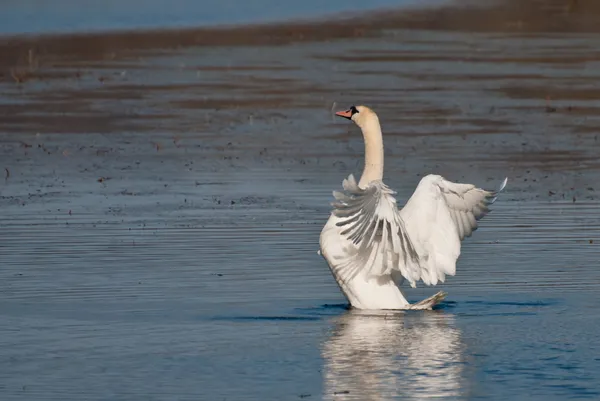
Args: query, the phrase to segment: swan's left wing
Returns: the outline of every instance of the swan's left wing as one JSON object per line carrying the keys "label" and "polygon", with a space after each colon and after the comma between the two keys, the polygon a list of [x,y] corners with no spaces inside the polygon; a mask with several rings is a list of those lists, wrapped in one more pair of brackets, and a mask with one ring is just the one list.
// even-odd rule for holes
{"label": "swan's left wing", "polygon": [[346,255],[333,267],[344,281],[354,278],[359,272],[364,272],[367,277],[380,278],[398,271],[412,283],[420,278],[419,258],[409,237],[396,205],[395,193],[381,181],[373,181],[365,189],[359,188],[352,174],[343,183],[343,192],[334,191],[335,198],[333,214],[339,218],[337,225],[342,228],[341,235],[347,238],[352,244],[347,251]]}

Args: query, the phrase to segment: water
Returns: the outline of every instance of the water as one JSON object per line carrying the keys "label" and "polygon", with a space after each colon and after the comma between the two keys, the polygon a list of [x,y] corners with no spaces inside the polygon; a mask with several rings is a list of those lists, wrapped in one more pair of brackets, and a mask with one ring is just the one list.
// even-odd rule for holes
{"label": "water", "polygon": [[[303,39],[289,40],[285,26],[271,31],[263,44],[261,31],[230,31],[226,42],[176,46],[188,37],[142,36],[134,44],[101,36],[102,48],[60,47],[51,39],[37,41],[31,62],[11,64],[13,54],[28,55],[31,43],[5,45],[0,86],[0,395],[2,400],[348,400],[437,398],[452,400],[554,400],[599,398],[600,314],[595,304],[600,283],[597,248],[600,242],[598,138],[597,33],[560,35],[534,30],[527,33],[450,29],[440,32],[425,19],[421,30],[403,24],[402,14],[372,25],[364,21],[357,35],[354,26],[301,26]],[[456,275],[440,286],[405,290],[412,303],[442,289],[450,295],[437,310],[424,312],[364,312],[349,310],[317,249],[319,233],[328,216],[332,192],[347,174],[361,172],[362,144],[357,128],[330,113],[356,103],[370,104],[381,117],[386,148],[386,180],[404,204],[424,173],[437,172],[453,180],[493,188],[508,174],[508,186],[472,237],[464,241]],[[7,71],[16,65],[25,70],[19,83]],[[536,24],[522,17],[523,30]]]}
{"label": "water", "polygon": [[87,32],[96,31],[214,26],[225,24],[243,24],[272,22],[290,19],[300,19],[357,13],[385,8],[431,4],[441,4],[442,0],[427,0],[427,2],[411,0],[377,0],[366,2],[357,0],[331,1],[326,2],[311,0],[295,2],[285,2],[270,0],[248,2],[229,0],[204,0],[200,1],[188,0],[165,1],[167,0],[133,1],[109,0],[101,3],[91,0],[61,0],[50,3],[42,0],[10,0],[3,2],[3,12],[0,16],[0,35]]}

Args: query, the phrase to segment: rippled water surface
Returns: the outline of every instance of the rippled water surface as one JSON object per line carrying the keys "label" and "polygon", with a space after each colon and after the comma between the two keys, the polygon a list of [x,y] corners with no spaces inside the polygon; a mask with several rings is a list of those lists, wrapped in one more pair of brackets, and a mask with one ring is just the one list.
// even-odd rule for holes
{"label": "rippled water surface", "polygon": [[[360,30],[341,24],[322,32],[320,26],[298,26],[303,36],[289,36],[287,28],[271,28],[264,44],[264,31],[230,31],[211,43],[202,34],[139,36],[136,43],[104,37],[90,38],[97,50],[87,52],[76,37],[0,43],[6,50],[0,84],[0,400],[377,400],[438,398],[452,400],[537,400],[600,399],[600,313],[598,307],[600,238],[598,138],[600,134],[597,33],[546,33],[524,17],[520,21],[526,33],[459,29],[438,30],[427,21],[420,28],[382,20],[382,30],[359,20]],[[432,172],[492,189],[507,175],[508,187],[473,236],[464,242],[456,274],[439,287],[406,289],[409,301],[417,301],[443,288],[449,295],[436,311],[375,313],[349,310],[323,259],[317,255],[319,233],[330,211],[331,192],[347,174],[361,172],[362,142],[358,129],[330,112],[357,103],[373,106],[382,120],[386,150],[386,179],[403,205],[423,175]]]}
{"label": "rippled water surface", "polygon": [[2,5],[4,11],[0,16],[0,34],[38,34],[64,32],[79,32],[158,28],[173,28],[273,22],[288,19],[311,18],[335,15],[341,13],[353,13],[371,11],[384,7],[389,7],[442,4],[444,0],[371,0],[367,2],[358,0],[330,0],[326,2],[314,0],[307,0],[296,2],[286,2],[271,0],[255,0],[251,2],[236,0],[131,0],[124,1],[114,0],[106,0],[100,3],[92,0],[60,0],[49,2],[42,0],[5,0]]}

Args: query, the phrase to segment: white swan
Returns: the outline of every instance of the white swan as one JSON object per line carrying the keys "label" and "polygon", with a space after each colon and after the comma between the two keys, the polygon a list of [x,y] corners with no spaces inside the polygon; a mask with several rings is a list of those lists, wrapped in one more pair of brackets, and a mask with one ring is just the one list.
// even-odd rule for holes
{"label": "white swan", "polygon": [[366,106],[353,106],[349,109],[335,114],[351,120],[361,128],[365,145],[365,166],[358,185],[351,174],[343,183],[343,192],[334,191],[333,211],[320,236],[320,253],[327,261],[332,273],[345,296],[353,307],[359,309],[430,309],[444,298],[445,294],[441,292],[416,304],[409,304],[399,287],[406,278],[413,289],[419,279],[427,285],[434,285],[445,280],[445,275],[454,275],[462,239],[469,236],[477,227],[477,221],[489,212],[488,206],[494,202],[498,193],[504,189],[508,179],[504,180],[497,191],[490,191],[478,188],[473,185],[451,182],[438,175],[428,175],[422,178],[414,193],[401,211],[397,207],[394,192],[382,182],[384,163],[384,152],[381,128],[377,115]]}

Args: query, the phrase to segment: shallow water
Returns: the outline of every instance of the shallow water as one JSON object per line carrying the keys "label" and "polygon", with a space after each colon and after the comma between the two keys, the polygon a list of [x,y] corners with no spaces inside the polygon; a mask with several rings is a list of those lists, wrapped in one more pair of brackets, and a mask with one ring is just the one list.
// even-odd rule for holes
{"label": "shallow water", "polygon": [[285,2],[270,0],[261,0],[250,2],[227,0],[169,0],[130,0],[126,1],[110,0],[101,3],[91,0],[61,0],[50,3],[43,0],[11,0],[3,2],[3,12],[0,16],[0,35],[63,33],[140,29],[174,28],[275,22],[290,19],[302,19],[349,13],[363,12],[392,7],[432,4],[441,4],[442,0],[417,1],[413,0],[372,0],[368,2],[356,0],[337,0],[324,2],[313,0],[306,0],[298,2]]}
{"label": "shallow water", "polygon": [[[106,47],[91,53],[61,45],[70,38],[40,39],[22,83],[6,72],[0,83],[0,209],[0,395],[2,400],[295,400],[299,399],[366,400],[376,399],[523,400],[599,399],[600,315],[594,301],[600,285],[598,261],[600,239],[598,137],[598,36],[594,32],[566,34],[436,30],[426,20],[420,30],[394,22],[396,28],[348,34],[343,24],[326,34],[311,26],[299,27],[305,38],[288,44],[287,27],[268,30],[269,41],[260,44],[265,31],[229,32],[226,43],[161,47],[150,42],[176,40],[164,33],[148,34],[127,51],[109,38],[94,39]],[[386,143],[386,182],[397,191],[400,205],[407,200],[422,175],[431,172],[492,189],[507,175],[508,187],[473,236],[465,241],[456,274],[439,287],[407,289],[409,301],[417,301],[441,289],[450,295],[436,311],[384,313],[349,311],[323,259],[317,255],[319,233],[328,216],[331,193],[348,173],[360,173],[362,144],[358,130],[346,121],[335,120],[330,111],[357,103],[368,103],[381,115]],[[30,42],[0,44],[16,54],[28,54]]]}

